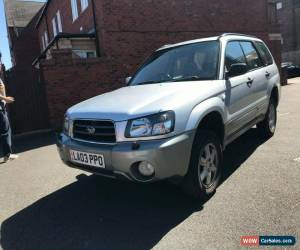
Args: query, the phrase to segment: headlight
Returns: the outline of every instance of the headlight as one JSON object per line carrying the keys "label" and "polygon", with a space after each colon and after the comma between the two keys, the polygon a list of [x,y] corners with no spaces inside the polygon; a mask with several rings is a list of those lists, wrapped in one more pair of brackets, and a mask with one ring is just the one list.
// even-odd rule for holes
{"label": "headlight", "polygon": [[125,135],[127,138],[144,137],[155,136],[167,134],[173,131],[174,129],[175,119],[175,115],[173,111],[167,111],[169,112],[165,112],[149,116],[128,121],[126,130]]}
{"label": "headlight", "polygon": [[70,120],[66,114],[65,116],[63,126],[63,132],[67,135],[69,135],[70,127]]}

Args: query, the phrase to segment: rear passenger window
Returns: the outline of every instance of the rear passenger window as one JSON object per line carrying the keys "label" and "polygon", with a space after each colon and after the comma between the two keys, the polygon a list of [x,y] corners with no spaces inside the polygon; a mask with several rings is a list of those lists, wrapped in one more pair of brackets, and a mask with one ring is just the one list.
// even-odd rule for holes
{"label": "rear passenger window", "polygon": [[235,41],[228,43],[226,49],[225,64],[228,71],[232,65],[238,63],[246,63],[246,60],[244,54],[242,50],[239,42]]}
{"label": "rear passenger window", "polygon": [[262,67],[263,65],[263,64],[255,48],[252,43],[253,42],[240,42],[241,45],[245,55],[249,70],[251,70]]}
{"label": "rear passenger window", "polygon": [[255,42],[255,45],[258,51],[261,56],[262,59],[265,66],[270,65],[274,64],[273,63],[273,60],[271,55],[269,51],[266,47],[262,42]]}

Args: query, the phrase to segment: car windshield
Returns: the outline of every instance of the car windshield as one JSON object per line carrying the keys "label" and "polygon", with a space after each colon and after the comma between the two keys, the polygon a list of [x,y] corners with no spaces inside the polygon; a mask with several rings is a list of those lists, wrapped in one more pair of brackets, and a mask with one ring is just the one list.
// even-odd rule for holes
{"label": "car windshield", "polygon": [[207,42],[202,42],[179,46],[157,51],[144,63],[131,80],[130,85],[138,85],[159,83],[166,82],[191,81],[202,80],[212,80],[217,79],[219,52],[219,41],[205,41]]}

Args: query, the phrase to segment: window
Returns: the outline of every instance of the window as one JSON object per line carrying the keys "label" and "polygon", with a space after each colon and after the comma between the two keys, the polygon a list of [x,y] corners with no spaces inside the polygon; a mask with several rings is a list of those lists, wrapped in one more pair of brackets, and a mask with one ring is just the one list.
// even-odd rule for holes
{"label": "window", "polygon": [[48,35],[46,31],[45,31],[44,35],[45,43],[45,47],[49,46],[48,45]]}
{"label": "window", "polygon": [[42,51],[44,51],[48,45],[48,38],[47,31],[45,31],[42,36],[41,38],[42,44]]}
{"label": "window", "polygon": [[14,31],[17,37],[19,37],[22,32],[24,29],[23,27],[14,27]]}
{"label": "window", "polygon": [[251,70],[258,68],[262,66],[264,66],[263,65],[257,52],[255,48],[252,43],[253,42],[242,42],[240,43],[245,55],[248,66],[248,69]]}
{"label": "window", "polygon": [[60,11],[58,10],[56,14],[57,21],[58,27],[58,31],[61,32],[62,32],[62,25]]}
{"label": "window", "polygon": [[95,58],[96,56],[96,52],[94,51],[78,50],[74,50],[74,52],[73,50],[74,54],[81,58]]}
{"label": "window", "polygon": [[239,63],[245,63],[246,65],[246,60],[243,52],[239,42],[237,41],[232,41],[227,44],[226,50],[225,61],[226,69],[229,70],[231,66],[231,65]]}
{"label": "window", "polygon": [[73,21],[77,19],[78,17],[78,13],[77,0],[69,0],[71,1],[71,5],[72,13]]}
{"label": "window", "polygon": [[55,16],[52,20],[53,34],[54,38],[57,34],[56,20]]}
{"label": "window", "polygon": [[273,64],[273,60],[271,55],[269,51],[266,47],[262,42],[255,42],[255,45],[259,53],[260,54],[263,61],[264,65],[271,65]]}
{"label": "window", "polygon": [[46,46],[45,44],[44,35],[41,37],[42,43],[42,51],[45,50]]}
{"label": "window", "polygon": [[53,34],[54,38],[58,33],[58,32],[62,32],[62,28],[61,17],[59,9],[56,14],[53,18],[52,20]]}
{"label": "window", "polygon": [[81,0],[81,10],[82,12],[87,8],[89,4],[88,0]]}
{"label": "window", "polygon": [[90,51],[86,52],[87,59],[88,58],[95,58],[96,56],[96,52],[94,51]]}
{"label": "window", "polygon": [[277,2],[276,5],[276,9],[278,10],[282,9],[283,5],[282,2]]}

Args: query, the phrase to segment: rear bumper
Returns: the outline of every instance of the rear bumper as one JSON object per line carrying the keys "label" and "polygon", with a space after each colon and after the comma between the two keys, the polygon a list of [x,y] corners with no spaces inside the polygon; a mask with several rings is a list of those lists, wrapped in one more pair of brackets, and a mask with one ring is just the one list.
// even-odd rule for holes
{"label": "rear bumper", "polygon": [[[63,134],[59,134],[57,142],[57,146],[60,157],[65,164],[71,167],[81,169],[93,173],[114,178],[123,178],[134,181],[143,182],[149,182],[176,177],[182,177],[186,175],[188,168],[195,131],[190,131],[175,137],[157,140],[145,141],[138,142],[138,147],[131,142],[127,142],[117,143],[113,145],[97,144],[77,141],[70,138]],[[101,169],[72,163],[70,160],[69,149],[91,153],[102,154],[104,157],[105,165],[105,169]],[[133,168],[141,161],[146,161],[150,163],[155,167],[155,175],[149,179],[140,178],[140,177]]]}

